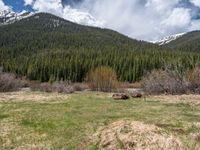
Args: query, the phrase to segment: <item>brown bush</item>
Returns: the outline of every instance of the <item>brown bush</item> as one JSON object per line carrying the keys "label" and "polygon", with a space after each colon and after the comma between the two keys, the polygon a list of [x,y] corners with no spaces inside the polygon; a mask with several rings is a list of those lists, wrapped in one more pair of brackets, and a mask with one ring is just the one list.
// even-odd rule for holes
{"label": "brown bush", "polygon": [[83,91],[89,89],[88,84],[84,83],[73,83],[72,85],[75,91]]}
{"label": "brown bush", "polygon": [[0,73],[0,92],[10,92],[19,90],[24,87],[26,87],[28,83],[27,82],[26,80],[18,78],[13,74],[5,73]]}
{"label": "brown bush", "polygon": [[124,82],[120,84],[121,89],[122,88],[128,89],[131,88],[129,89],[136,88],[141,88],[141,86],[142,86],[140,82],[128,83],[130,82]]}
{"label": "brown bush", "polygon": [[88,85],[85,83],[72,83],[68,81],[56,81],[51,84],[52,83],[45,83],[33,82],[33,81],[29,83],[31,84],[29,84],[32,90],[36,90],[36,91],[38,90],[46,92],[50,92],[65,93],[73,93],[75,91],[82,91],[88,89]]}
{"label": "brown bush", "polygon": [[38,87],[34,87],[34,90],[38,90],[46,92],[50,92],[65,93],[73,93],[74,91],[74,90],[73,86],[66,83],[62,81],[57,81],[51,84],[49,83],[42,83],[37,86]]}
{"label": "brown bush", "polygon": [[97,91],[110,92],[115,89],[116,89],[118,85],[117,76],[115,72],[112,68],[104,66],[100,66],[102,67],[99,67],[94,70],[90,71],[87,75],[86,80],[88,83],[90,88],[93,90]]}
{"label": "brown bush", "polygon": [[184,77],[177,72],[175,71],[167,71],[159,70],[155,70],[153,71],[143,78],[143,87],[145,92],[151,94],[159,94],[163,93],[168,94],[179,94],[186,93],[187,91],[187,83]]}
{"label": "brown bush", "polygon": [[190,71],[189,72],[187,76],[188,81],[189,83],[188,87],[189,89],[192,93],[196,93],[200,94],[200,67],[197,67],[192,70]]}

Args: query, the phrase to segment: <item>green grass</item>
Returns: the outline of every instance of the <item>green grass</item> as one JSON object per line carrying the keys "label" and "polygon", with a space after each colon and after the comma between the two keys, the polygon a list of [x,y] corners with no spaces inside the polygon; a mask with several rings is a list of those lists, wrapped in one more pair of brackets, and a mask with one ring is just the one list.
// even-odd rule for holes
{"label": "green grass", "polygon": [[[41,146],[47,144],[42,148],[49,147],[52,149],[90,149],[98,149],[98,143],[89,143],[88,140],[95,131],[100,127],[121,119],[128,119],[151,124],[161,124],[166,131],[180,136],[183,140],[187,140],[188,135],[194,132],[200,132],[200,129],[195,126],[187,126],[196,122],[200,122],[200,107],[192,107],[187,104],[173,103],[167,103],[150,100],[145,101],[142,99],[133,99],[126,101],[115,101],[106,94],[105,93],[85,92],[84,93],[72,94],[69,98],[58,103],[49,103],[23,102],[1,103],[0,112],[0,128],[7,126],[12,131],[5,131],[9,133],[4,136],[0,136],[0,148],[8,149],[14,147],[19,148],[29,143]],[[11,143],[5,143],[9,139]],[[181,129],[182,133],[180,131],[175,129]]]}
{"label": "green grass", "polygon": [[0,114],[0,120],[6,118],[10,116],[6,114]]}

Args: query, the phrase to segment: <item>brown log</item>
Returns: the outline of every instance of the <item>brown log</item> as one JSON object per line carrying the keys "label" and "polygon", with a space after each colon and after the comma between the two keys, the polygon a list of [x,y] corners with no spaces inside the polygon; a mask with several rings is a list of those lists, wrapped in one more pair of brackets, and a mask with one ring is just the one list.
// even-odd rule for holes
{"label": "brown log", "polygon": [[135,98],[139,98],[143,97],[143,94],[141,93],[135,93],[130,95],[132,96],[130,97]]}
{"label": "brown log", "polygon": [[116,93],[115,95],[114,93],[112,97],[116,100],[125,100],[129,99],[129,96],[125,94],[120,93]]}

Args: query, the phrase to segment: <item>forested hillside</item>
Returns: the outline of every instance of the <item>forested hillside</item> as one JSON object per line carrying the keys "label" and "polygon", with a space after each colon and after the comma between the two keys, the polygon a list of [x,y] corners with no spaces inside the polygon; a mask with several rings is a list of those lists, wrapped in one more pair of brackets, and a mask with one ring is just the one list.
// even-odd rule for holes
{"label": "forested hillside", "polygon": [[4,26],[0,26],[0,63],[5,72],[13,72],[21,75],[26,76],[32,80],[46,81],[59,79],[68,80],[75,82],[79,82],[83,81],[88,71],[98,66],[105,65],[112,67],[117,73],[118,79],[122,81],[131,81],[129,82],[140,80],[145,73],[153,69],[162,68],[169,66],[173,68],[177,68],[182,71],[193,67],[200,59],[200,54],[197,52],[187,52],[166,50],[156,45],[141,41],[133,40],[114,31],[110,30],[84,26],[72,23],[52,15],[44,13],[40,13],[12,24]]}
{"label": "forested hillside", "polygon": [[183,35],[182,37],[178,38],[175,40],[165,45],[166,46],[171,48],[172,49],[180,50],[185,51],[200,51],[200,31],[194,31]]}

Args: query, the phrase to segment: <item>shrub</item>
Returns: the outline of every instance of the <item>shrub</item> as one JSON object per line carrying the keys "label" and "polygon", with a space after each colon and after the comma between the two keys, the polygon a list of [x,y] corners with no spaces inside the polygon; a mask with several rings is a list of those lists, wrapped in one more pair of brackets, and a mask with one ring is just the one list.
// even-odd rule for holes
{"label": "shrub", "polygon": [[134,89],[138,88],[138,89],[142,87],[140,86],[142,86],[140,82],[128,83],[130,82],[123,82],[119,85],[121,85],[121,88],[130,89],[128,88],[133,89],[134,87]]}
{"label": "shrub", "polygon": [[143,78],[143,87],[145,91],[146,92],[150,94],[158,94],[162,93],[169,94],[179,94],[186,93],[187,91],[187,83],[184,77],[177,72],[176,71],[172,71],[166,70],[168,71],[159,70],[155,70],[153,71]]}
{"label": "shrub", "polygon": [[89,88],[87,84],[85,83],[73,83],[72,85],[75,91],[83,91]]}
{"label": "shrub", "polygon": [[51,84],[49,83],[42,83],[38,86],[40,87],[34,88],[39,90],[41,91],[48,92],[66,93],[73,93],[74,91],[74,90],[73,86],[66,83],[62,81],[57,81]]}
{"label": "shrub", "polygon": [[197,67],[192,70],[190,71],[189,72],[187,76],[188,81],[189,83],[188,87],[189,89],[192,93],[196,93],[200,94],[200,67]]}
{"label": "shrub", "polygon": [[22,88],[27,86],[27,81],[26,81],[22,79],[17,78],[14,74],[4,73],[0,73],[0,92],[10,92],[20,90]]}
{"label": "shrub", "polygon": [[52,84],[48,82],[47,84],[47,82],[43,83],[32,81],[30,82],[29,83],[29,84],[32,90],[36,91],[38,90],[46,92],[50,92],[67,93],[73,93],[75,91],[82,91],[86,89],[88,89],[88,88],[87,84],[83,83],[72,83],[68,81],[56,81],[52,83]]}
{"label": "shrub", "polygon": [[117,88],[118,83],[117,78],[117,76],[115,72],[112,68],[106,66],[102,66],[97,68],[96,69],[89,72],[86,77],[86,81],[89,83],[89,87],[93,90],[97,91],[110,92],[113,90]]}

